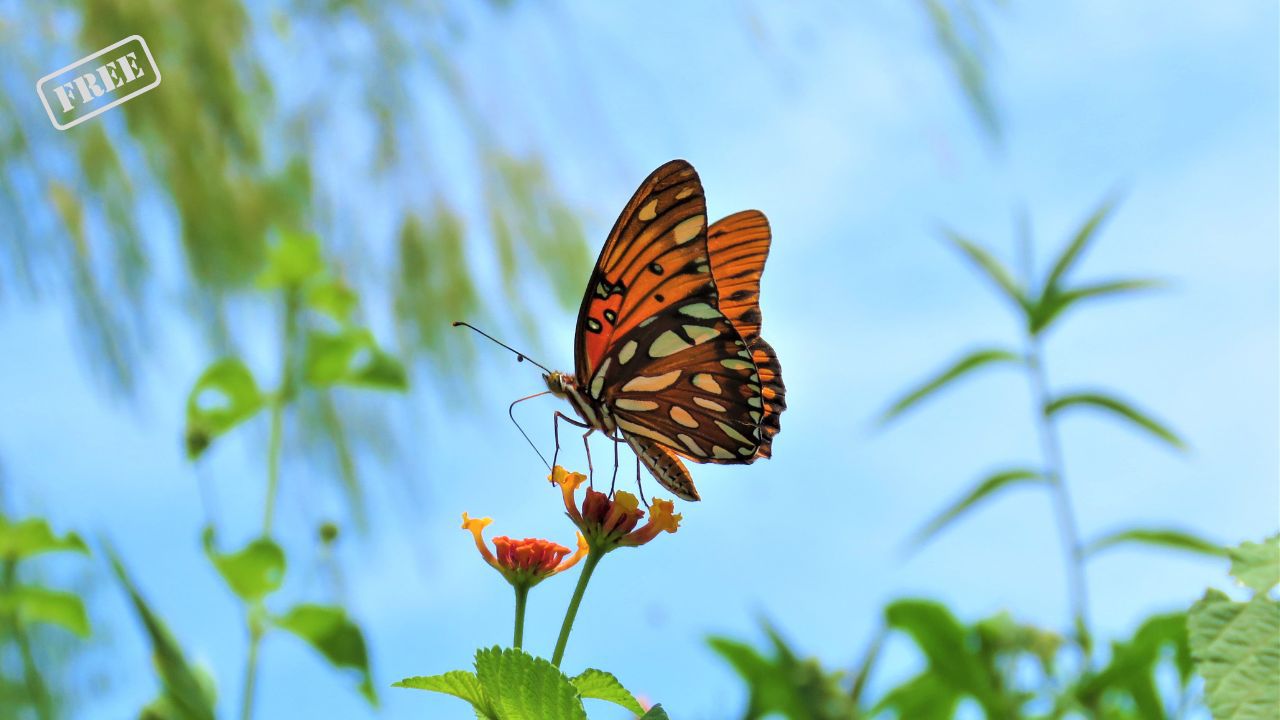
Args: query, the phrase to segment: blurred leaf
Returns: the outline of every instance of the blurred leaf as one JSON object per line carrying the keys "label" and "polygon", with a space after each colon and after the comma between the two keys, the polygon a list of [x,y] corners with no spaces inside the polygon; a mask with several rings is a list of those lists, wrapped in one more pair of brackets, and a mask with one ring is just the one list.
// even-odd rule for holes
{"label": "blurred leaf", "polygon": [[1111,533],[1094,540],[1084,548],[1083,555],[1090,556],[1119,544],[1138,544],[1175,549],[1200,554],[1222,557],[1227,555],[1227,549],[1193,534],[1184,531],[1168,529],[1135,528]]}
{"label": "blurred leaf", "polygon": [[114,552],[108,549],[107,553],[116,576],[132,602],[135,611],[145,628],[151,642],[154,661],[162,683],[162,694],[173,714],[165,720],[216,720],[213,695],[205,688],[205,684],[187,662],[179,646],[158,616],[152,611],[129,578],[123,565]]}
{"label": "blurred leaf", "polygon": [[348,617],[345,610],[339,607],[304,604],[293,607],[286,615],[275,620],[275,625],[300,637],[323,655],[335,668],[356,670],[360,677],[359,690],[372,705],[377,706],[377,696],[373,685],[368,653],[363,634],[358,625]]}
{"label": "blurred leaf", "polygon": [[559,720],[586,720],[586,715],[576,689],[569,679],[547,660],[535,657],[519,649],[504,649],[496,647],[479,650],[476,655],[476,672],[496,717],[506,720],[539,720],[543,718],[555,718]]}
{"label": "blurred leaf", "polygon": [[319,238],[313,234],[290,232],[282,232],[279,241],[269,249],[267,266],[257,280],[260,289],[299,289],[324,271],[325,265]]}
{"label": "blurred leaf", "polygon": [[981,16],[970,3],[963,0],[955,4],[955,11],[939,0],[922,0],[932,24],[937,45],[952,66],[952,70],[973,112],[990,138],[999,140],[1002,134],[1000,118],[994,101],[987,73],[987,56],[989,52],[989,37]]}
{"label": "blurred leaf", "polygon": [[610,673],[595,669],[589,669],[570,680],[583,698],[599,699],[619,705],[638,715],[644,714],[644,709],[631,693]]}
{"label": "blurred leaf", "polygon": [[1061,281],[1077,262],[1097,231],[1113,210],[1116,202],[1113,197],[1102,202],[1078,230],[1070,242],[1055,261],[1043,284],[1045,298],[1057,291]]}
{"label": "blurred leaf", "polygon": [[1075,393],[1054,398],[1044,409],[1044,414],[1048,417],[1068,408],[1076,406],[1091,407],[1107,411],[1115,416],[1129,421],[1177,449],[1183,450],[1187,447],[1178,436],[1162,424],[1115,397],[1099,393]]}
{"label": "blurred leaf", "polygon": [[198,458],[215,438],[255,415],[264,406],[264,398],[251,372],[238,358],[226,358],[213,363],[199,378],[188,396],[186,440],[188,455],[191,459]]}
{"label": "blurred leaf", "polygon": [[212,527],[206,527],[203,538],[205,552],[234,593],[246,602],[256,602],[278,589],[283,581],[286,565],[285,554],[281,547],[268,537],[258,538],[239,551],[227,554],[220,553],[215,546],[215,534]]}
{"label": "blurred leaf", "polygon": [[1032,334],[1039,334],[1050,327],[1053,321],[1073,305],[1085,300],[1102,298],[1162,287],[1163,283],[1157,280],[1145,279],[1130,279],[1090,284],[1060,292],[1055,290],[1044,294],[1034,308],[1030,328]]}
{"label": "blurred leaf", "polygon": [[14,522],[0,514],[0,559],[15,561],[43,553],[68,551],[88,554],[88,549],[83,540],[74,531],[60,537],[53,532],[46,520],[39,518],[29,518]]}
{"label": "blurred leaf", "polygon": [[650,708],[639,720],[669,720],[669,716],[659,703]]}
{"label": "blurred leaf", "polygon": [[1246,586],[1259,593],[1266,593],[1280,583],[1280,533],[1270,537],[1262,543],[1247,542],[1229,551],[1231,559],[1231,574]]}
{"label": "blurred leaf", "polygon": [[954,717],[957,706],[962,696],[948,683],[939,676],[931,672],[924,672],[888,691],[871,711],[870,715],[878,716],[887,709],[896,710],[896,717],[902,720],[950,720]]}
{"label": "blurred leaf", "polygon": [[1003,295],[1025,314],[1029,314],[1031,305],[1025,291],[1013,278],[1006,268],[984,248],[958,234],[951,231],[946,231],[946,238],[978,269],[1001,291]]}
{"label": "blurred leaf", "polygon": [[931,672],[956,691],[972,696],[989,712],[1000,704],[996,700],[996,691],[991,677],[973,659],[970,652],[965,628],[946,607],[936,602],[920,600],[897,600],[884,609],[887,626],[909,634],[927,658]]}
{"label": "blurred leaf", "polygon": [[971,351],[953,363],[949,367],[920,386],[906,394],[893,403],[880,419],[881,424],[886,424],[959,378],[963,377],[978,369],[988,365],[1006,363],[1022,363],[1022,357],[1014,352],[998,348],[984,348]]}
{"label": "blurred leaf", "polygon": [[362,328],[350,328],[335,334],[313,331],[309,334],[304,359],[304,377],[311,385],[324,386],[339,384],[365,387],[374,389],[403,391],[408,388],[407,376],[401,363],[378,347],[371,333]]}
{"label": "blurred leaf", "polygon": [[980,621],[973,626],[984,646],[990,649],[994,654],[1015,656],[1024,653],[1033,655],[1038,661],[1047,676],[1052,676],[1055,659],[1064,642],[1062,637],[1058,633],[1015,621],[1006,611]]}
{"label": "blurred leaf", "polygon": [[358,304],[358,296],[349,286],[338,280],[330,280],[325,282],[313,284],[307,292],[306,299],[308,306],[328,316],[339,323],[347,323]]}
{"label": "blurred leaf", "polygon": [[82,637],[87,637],[91,634],[90,624],[84,604],[80,597],[72,593],[58,591],[38,586],[17,586],[6,596],[0,594],[0,610],[7,604],[22,624],[42,623],[56,625]]}
{"label": "blurred leaf", "polygon": [[1198,671],[1205,680],[1205,696],[1209,708],[1217,720],[1274,720],[1280,700],[1280,604],[1261,593],[1248,602],[1234,602],[1223,593],[1211,589],[1191,609],[1187,624],[1193,657]]}
{"label": "blurred leaf", "polygon": [[491,718],[496,717],[485,696],[478,677],[474,673],[466,671],[452,671],[441,675],[410,677],[393,684],[393,687],[416,689],[437,692],[454,696],[471,703],[480,717]]}
{"label": "blurred leaf", "polygon": [[1100,671],[1082,679],[1075,691],[1085,707],[1098,707],[1105,699],[1119,695],[1127,698],[1125,705],[1130,705],[1138,710],[1138,718],[1161,720],[1167,716],[1158,685],[1158,666],[1165,657],[1164,650],[1171,649],[1182,687],[1186,685],[1190,677],[1190,654],[1186,627],[1187,617],[1183,612],[1152,616],[1143,623],[1128,642],[1113,642],[1110,663]]}
{"label": "blurred leaf", "polygon": [[966,494],[936,516],[912,536],[909,544],[916,546],[922,545],[960,516],[981,501],[1005,488],[1027,483],[1043,483],[1045,479],[1041,473],[1033,469],[1025,468],[1014,468],[995,473],[985,478]]}
{"label": "blurred leaf", "polygon": [[826,671],[816,659],[800,659],[771,624],[765,623],[764,627],[772,646],[772,656],[768,657],[749,645],[729,638],[712,637],[707,640],[710,647],[728,661],[743,679],[749,690],[748,707],[744,715],[748,718],[762,718],[776,713],[792,720],[846,720],[855,714],[856,706],[850,693],[840,686],[841,674]]}

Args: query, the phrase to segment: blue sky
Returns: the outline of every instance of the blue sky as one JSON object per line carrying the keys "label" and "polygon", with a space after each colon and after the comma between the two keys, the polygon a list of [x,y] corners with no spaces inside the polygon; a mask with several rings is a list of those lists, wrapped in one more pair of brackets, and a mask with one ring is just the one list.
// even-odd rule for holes
{"label": "blue sky", "polygon": [[[881,431],[871,422],[894,396],[970,346],[1017,342],[1015,319],[940,239],[939,227],[955,227],[1011,259],[1015,210],[1028,208],[1042,265],[1104,196],[1118,191],[1124,201],[1075,275],[1089,281],[1136,275],[1166,278],[1168,289],[1070,315],[1048,340],[1048,372],[1055,388],[1110,388],[1168,422],[1191,444],[1181,455],[1107,419],[1078,413],[1063,420],[1067,475],[1085,537],[1132,525],[1177,526],[1226,542],[1261,538],[1280,521],[1278,300],[1277,9],[1274,3],[1116,3],[1094,0],[1069,4],[1015,3],[995,16],[995,88],[1009,130],[1003,150],[985,142],[934,50],[916,5],[884,2],[792,17],[762,7],[755,26],[727,5],[675,10],[582,4],[546,13],[523,8],[476,29],[460,62],[478,78],[480,106],[533,108],[494,123],[508,141],[543,147],[552,173],[586,214],[593,255],[618,210],[647,171],[673,156],[689,159],[700,171],[713,217],[755,206],[771,218],[775,242],[763,286],[764,334],[780,354],[789,394],[773,459],[750,467],[695,467],[704,503],[684,507],[685,527],[645,548],[608,557],[589,590],[566,660],[567,668],[603,667],[680,718],[731,717],[743,690],[702,641],[711,632],[758,639],[758,618],[768,617],[801,649],[841,668],[857,660],[886,600],[910,594],[940,598],[970,619],[1007,609],[1018,618],[1060,628],[1067,618],[1060,552],[1046,496],[1024,489],[995,500],[912,557],[899,552],[904,538],[984,471],[1037,459],[1026,383],[1014,373],[993,370]],[[8,352],[0,354],[0,455],[28,501],[64,525],[112,537],[191,654],[213,668],[224,712],[237,706],[244,644],[234,603],[203,561],[194,531],[206,512],[178,442],[185,390],[208,358],[174,315],[140,398],[130,406],[103,397],[83,368],[70,319],[50,305],[0,308]],[[494,516],[493,534],[540,535],[571,544],[572,534],[534,456],[504,417],[508,400],[541,389],[537,375],[496,349],[482,352],[477,395],[447,404],[430,385],[387,409],[402,426],[412,461],[374,473],[379,521],[370,539],[347,541],[346,597],[369,633],[379,682],[463,667],[476,647],[509,641],[511,601],[506,585],[479,562],[458,524],[460,512]],[[1121,548],[1098,558],[1089,568],[1092,616],[1102,636],[1114,637],[1151,612],[1187,607],[1209,585],[1228,586],[1220,563]],[[356,694],[315,689],[333,677],[309,651],[283,637],[267,641],[259,718],[366,716]],[[236,440],[200,470],[230,539],[249,537],[261,499],[260,445]],[[548,654],[574,579],[556,577],[532,595],[526,644]],[[149,676],[124,672],[83,717],[121,717],[153,692]],[[385,717],[464,717],[458,701],[386,688]],[[569,370],[573,317],[548,309],[542,361]],[[286,468],[281,530],[303,537],[303,509],[330,501],[293,492],[306,479]],[[145,651],[130,624],[111,627],[115,667],[146,668]],[[288,600],[326,593],[312,567],[291,567]],[[551,400],[522,406],[527,428],[549,446]],[[115,589],[103,586],[95,611],[101,627],[126,617]],[[421,507],[404,512],[393,474],[410,473],[420,489]],[[888,676],[911,668],[910,654],[895,650]],[[477,249],[477,268],[494,263]]]}

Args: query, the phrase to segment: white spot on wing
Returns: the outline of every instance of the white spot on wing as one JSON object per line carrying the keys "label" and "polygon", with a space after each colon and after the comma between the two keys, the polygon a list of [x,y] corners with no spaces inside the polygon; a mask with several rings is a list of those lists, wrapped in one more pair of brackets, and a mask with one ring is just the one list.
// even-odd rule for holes
{"label": "white spot on wing", "polygon": [[655,392],[672,386],[681,374],[681,370],[677,369],[658,376],[636,376],[621,387],[622,392]]}
{"label": "white spot on wing", "polygon": [[696,419],[686,410],[682,407],[674,404],[669,411],[670,417],[676,422],[686,427],[693,428],[697,428],[699,425]]}

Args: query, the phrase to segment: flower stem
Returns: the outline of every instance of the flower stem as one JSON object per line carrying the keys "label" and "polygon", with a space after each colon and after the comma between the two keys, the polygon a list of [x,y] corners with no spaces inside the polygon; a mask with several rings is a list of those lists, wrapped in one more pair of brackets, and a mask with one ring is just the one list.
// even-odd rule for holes
{"label": "flower stem", "polygon": [[552,662],[556,667],[560,665],[574,621],[588,583],[596,566],[605,553],[597,550],[593,547],[589,552],[585,560],[583,569],[567,610],[554,651]]}
{"label": "flower stem", "polygon": [[515,617],[513,647],[517,649],[522,649],[522,644],[527,597],[530,587],[524,584],[514,585],[516,602],[515,605]]}
{"label": "flower stem", "polygon": [[1035,407],[1036,421],[1044,463],[1044,471],[1050,487],[1059,532],[1064,553],[1068,587],[1076,642],[1081,650],[1085,667],[1090,664],[1092,647],[1088,621],[1088,594],[1083,550],[1071,499],[1065,482],[1062,452],[1056,425],[1045,411],[1051,401],[1042,356],[1042,348],[1038,337],[1028,336],[1027,368]]}
{"label": "flower stem", "polygon": [[241,720],[252,720],[256,689],[256,682],[258,662],[258,654],[262,633],[256,622],[250,621],[250,642],[245,673],[241,713]]}
{"label": "flower stem", "polygon": [[272,528],[279,484],[280,464],[283,436],[283,418],[285,407],[292,399],[294,391],[294,373],[293,348],[297,327],[300,300],[297,291],[290,289],[285,293],[284,316],[281,344],[281,374],[279,387],[271,402],[271,423],[268,452],[268,481],[263,520],[263,536],[269,536]]}

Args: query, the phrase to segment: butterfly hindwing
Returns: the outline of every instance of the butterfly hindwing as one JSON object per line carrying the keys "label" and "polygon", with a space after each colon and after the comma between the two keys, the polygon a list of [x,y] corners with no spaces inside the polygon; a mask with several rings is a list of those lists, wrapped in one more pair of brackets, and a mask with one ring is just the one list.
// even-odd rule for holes
{"label": "butterfly hindwing", "polygon": [[770,227],[764,214],[756,210],[748,210],[733,214],[713,223],[708,230],[708,246],[712,274],[717,287],[720,311],[728,318],[748,344],[759,337],[761,320],[759,305],[760,280],[770,248]]}

